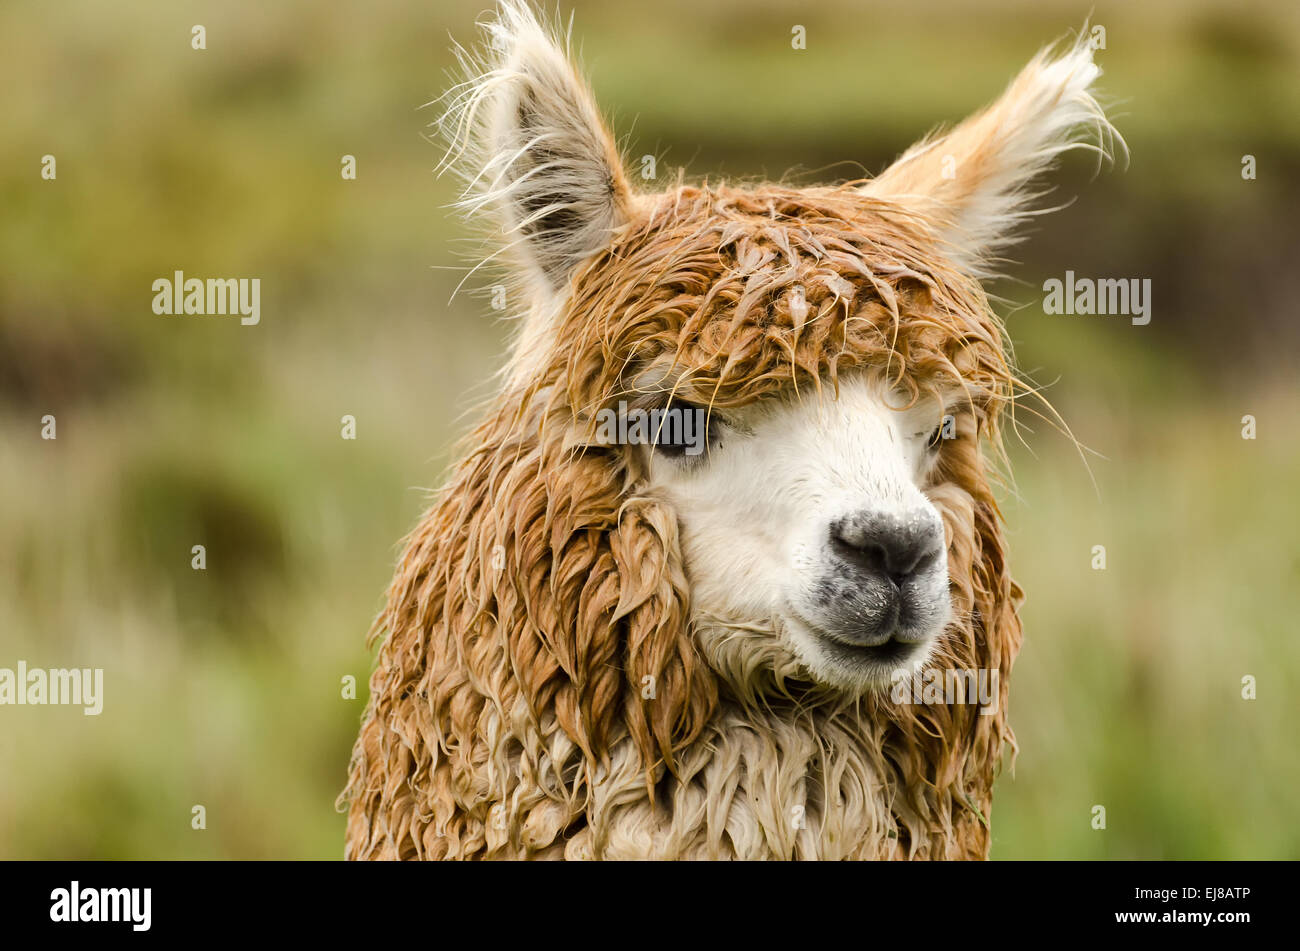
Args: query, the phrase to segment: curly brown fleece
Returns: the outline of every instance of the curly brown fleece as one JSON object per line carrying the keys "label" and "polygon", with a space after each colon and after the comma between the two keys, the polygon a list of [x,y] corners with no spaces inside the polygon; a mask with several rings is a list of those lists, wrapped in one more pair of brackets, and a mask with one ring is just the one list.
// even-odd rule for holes
{"label": "curly brown fleece", "polygon": [[[1006,358],[1002,330],[978,284],[949,263],[932,229],[901,206],[846,186],[824,189],[685,187],[642,203],[605,251],[578,269],[553,342],[526,383],[505,388],[473,433],[450,479],[409,539],[372,638],[383,638],[345,793],[349,858],[700,857],[986,857],[992,784],[1005,747],[1015,742],[1006,720],[1009,676],[1021,637],[1002,528],[984,457],[999,452],[999,421],[1017,385]],[[944,446],[934,480],[924,491],[944,516],[955,617],[934,659],[935,666],[999,671],[998,713],[982,717],[976,704],[894,705],[885,695],[846,699],[807,683],[760,676],[738,684],[713,669],[692,636],[689,590],[671,510],[638,492],[644,465],[636,447],[598,446],[589,438],[594,411],[640,391],[644,371],[668,363],[680,393],[721,408],[794,393],[811,399],[846,373],[877,374],[916,395],[956,382],[971,394],[977,429]],[[642,694],[647,675],[659,686],[651,700]]]}

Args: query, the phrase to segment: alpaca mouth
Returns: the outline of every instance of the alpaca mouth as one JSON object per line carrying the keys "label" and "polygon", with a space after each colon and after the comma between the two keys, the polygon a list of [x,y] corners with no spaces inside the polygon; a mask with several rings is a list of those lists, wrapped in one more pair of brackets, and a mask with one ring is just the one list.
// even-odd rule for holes
{"label": "alpaca mouth", "polygon": [[887,636],[872,643],[853,643],[808,621],[793,610],[789,614],[791,636],[796,648],[815,677],[845,686],[881,685],[889,683],[899,670],[910,670],[927,658],[934,637],[911,638],[896,626]]}
{"label": "alpaca mouth", "polygon": [[923,648],[923,644],[915,641],[905,641],[892,636],[883,642],[872,645],[851,645],[822,634],[821,638],[823,651],[839,663],[876,669],[883,667],[895,668],[907,666],[909,659],[917,652]]}

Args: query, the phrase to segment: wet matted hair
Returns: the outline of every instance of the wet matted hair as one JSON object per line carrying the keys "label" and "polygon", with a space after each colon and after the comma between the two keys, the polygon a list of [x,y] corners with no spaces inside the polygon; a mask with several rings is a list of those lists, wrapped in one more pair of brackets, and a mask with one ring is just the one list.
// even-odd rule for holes
{"label": "wet matted hair", "polygon": [[[506,238],[495,258],[513,279],[520,323],[511,361],[449,479],[408,539],[372,639],[383,639],[342,805],[348,812],[348,858],[985,858],[995,771],[1014,737],[1007,721],[1007,684],[1022,635],[991,474],[1001,467],[1002,421],[1024,387],[1013,371],[1002,326],[980,285],[1035,197],[1029,183],[1068,147],[1106,149],[1112,132],[1089,89],[1099,73],[1085,42],[1036,57],[992,107],[912,149],[878,178],[819,188],[681,183],[657,195],[634,192],[592,98],[555,33],[514,0],[501,6],[481,53],[461,51],[468,78],[448,95],[449,164],[469,182],[462,208]],[[951,615],[922,658],[930,668],[995,672],[996,704],[898,702],[886,688],[846,689],[791,646],[779,618],[741,616],[701,581],[719,574],[687,539],[702,530],[657,476],[655,451],[596,438],[600,410],[679,403],[737,423],[755,408],[834,403],[847,385],[893,393],[893,408],[950,405],[962,419],[918,476],[916,489],[941,520]]]}

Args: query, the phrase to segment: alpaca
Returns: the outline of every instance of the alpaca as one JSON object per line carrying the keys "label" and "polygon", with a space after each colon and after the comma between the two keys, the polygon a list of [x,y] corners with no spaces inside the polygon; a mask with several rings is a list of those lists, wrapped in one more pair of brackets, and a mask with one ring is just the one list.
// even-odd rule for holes
{"label": "alpaca", "polygon": [[[1029,184],[1065,150],[1082,146],[1106,155],[1114,133],[1090,90],[1100,72],[1086,43],[1037,55],[991,107],[910,149],[877,178],[824,188],[680,183],[657,195],[636,191],[563,41],[520,0],[503,0],[480,53],[459,52],[469,77],[447,96],[448,165],[468,179],[462,209],[508,239],[501,250],[518,303],[518,332],[496,393],[444,487],[409,537],[370,642],[383,638],[340,809],[347,809],[346,856],[353,859],[586,858],[987,858],[993,778],[1015,739],[1007,720],[1007,682],[1022,638],[1000,514],[990,483],[1001,467],[1002,420],[1021,384],[982,286],[1036,197]],[[685,453],[680,432],[639,441],[601,437],[597,417],[651,410],[697,414],[704,452]],[[921,671],[985,672],[997,689],[983,708],[964,695],[923,701],[890,689]]]}

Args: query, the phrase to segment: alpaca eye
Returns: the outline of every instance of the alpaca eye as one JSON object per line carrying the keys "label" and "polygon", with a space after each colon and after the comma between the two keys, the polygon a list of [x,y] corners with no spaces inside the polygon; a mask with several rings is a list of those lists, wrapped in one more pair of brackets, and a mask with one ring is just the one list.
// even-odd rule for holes
{"label": "alpaca eye", "polygon": [[945,430],[950,435],[949,439],[956,436],[955,419],[950,415],[945,415],[934,429],[929,433],[926,444],[929,451],[935,451],[940,447],[945,438]]}
{"label": "alpaca eye", "polygon": [[707,447],[714,442],[715,422],[705,408],[674,400],[651,413],[651,438],[655,452],[668,457],[693,459],[702,456]]}

